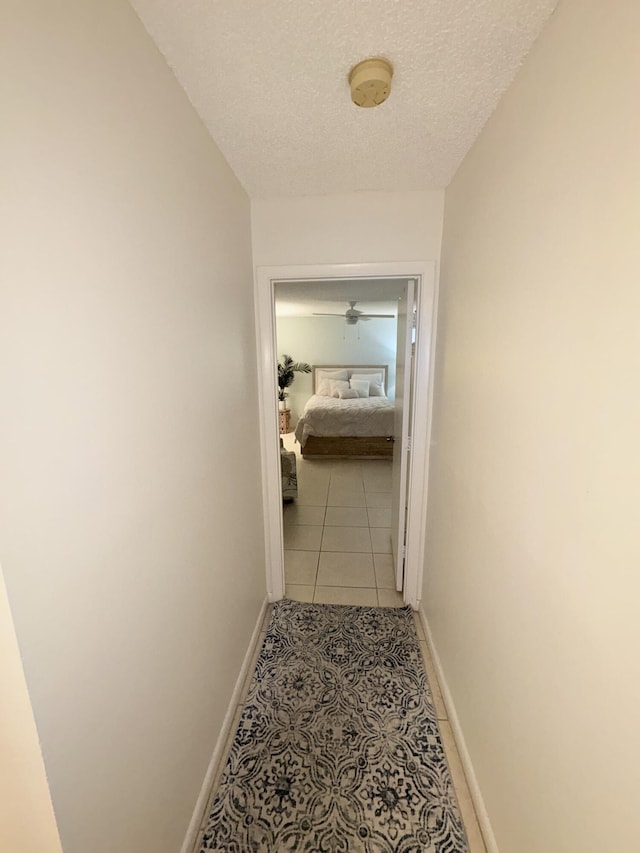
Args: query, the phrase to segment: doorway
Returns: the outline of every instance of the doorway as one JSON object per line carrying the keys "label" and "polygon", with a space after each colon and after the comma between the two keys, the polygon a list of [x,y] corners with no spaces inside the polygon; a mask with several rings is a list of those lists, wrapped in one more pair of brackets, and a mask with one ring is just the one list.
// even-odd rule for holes
{"label": "doorway", "polygon": [[[405,386],[403,369],[406,347],[408,318],[406,307],[412,299],[412,282],[402,278],[369,280],[331,280],[278,283],[274,285],[278,361],[288,356],[299,370],[287,379],[280,421],[283,473],[283,521],[285,593],[288,598],[319,603],[356,604],[367,606],[402,606],[404,532],[398,529],[400,498],[406,478],[397,476],[399,470],[406,471],[405,442],[399,439],[408,433],[408,406],[403,404]],[[339,380],[331,394],[330,381],[319,379],[325,372]],[[401,517],[404,526],[405,506],[403,502]]]}
{"label": "doorway", "polygon": [[[364,281],[399,280],[416,282],[416,315],[415,350],[411,365],[414,378],[414,393],[404,408],[413,424],[410,453],[405,458],[404,469],[406,473],[406,533],[404,549],[405,565],[403,592],[403,601],[416,608],[421,598],[426,511],[429,435],[431,420],[431,370],[434,340],[435,293],[435,264],[431,262],[337,265],[304,267],[258,268],[256,278],[256,301],[260,395],[261,434],[263,469],[263,494],[265,513],[265,536],[267,560],[267,592],[270,601],[280,600],[284,593],[284,554],[280,460],[279,422],[275,392],[277,351],[275,309],[275,291],[278,284],[287,285],[293,282],[333,282],[340,280],[356,284]],[[403,435],[400,449],[405,455],[409,448],[408,436]],[[304,359],[303,354],[294,354],[294,358]]]}

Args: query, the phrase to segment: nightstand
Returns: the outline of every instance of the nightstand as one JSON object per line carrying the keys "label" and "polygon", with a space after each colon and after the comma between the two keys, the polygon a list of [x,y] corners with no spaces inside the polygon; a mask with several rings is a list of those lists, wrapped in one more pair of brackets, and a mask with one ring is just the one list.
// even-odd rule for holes
{"label": "nightstand", "polygon": [[290,425],[290,417],[291,413],[289,409],[285,409],[283,410],[279,410],[279,434],[285,434],[291,432]]}

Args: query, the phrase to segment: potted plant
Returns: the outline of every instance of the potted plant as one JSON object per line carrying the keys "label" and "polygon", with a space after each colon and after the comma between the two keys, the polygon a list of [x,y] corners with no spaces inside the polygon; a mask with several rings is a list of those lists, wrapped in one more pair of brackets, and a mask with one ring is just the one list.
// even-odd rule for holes
{"label": "potted plant", "polygon": [[294,382],[296,372],[311,373],[311,366],[304,362],[294,362],[290,355],[282,354],[282,361],[278,363],[278,394],[279,408],[282,410],[286,408],[286,398],[288,395],[285,390]]}

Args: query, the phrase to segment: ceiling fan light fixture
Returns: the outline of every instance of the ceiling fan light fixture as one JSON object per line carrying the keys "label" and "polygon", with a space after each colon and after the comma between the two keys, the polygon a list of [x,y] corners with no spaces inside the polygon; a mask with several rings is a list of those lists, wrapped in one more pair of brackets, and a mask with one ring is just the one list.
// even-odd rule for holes
{"label": "ceiling fan light fixture", "polygon": [[378,314],[363,312],[355,308],[358,300],[350,300],[348,309],[343,313],[337,314],[333,312],[312,312],[312,316],[332,316],[344,319],[347,325],[357,325],[360,320],[367,321],[371,319],[377,319],[381,318],[388,319],[395,319],[395,314]]}
{"label": "ceiling fan light fixture", "polygon": [[352,68],[349,74],[349,82],[351,90],[351,96],[353,103],[360,107],[371,108],[379,105],[386,101],[390,93],[391,81],[393,74],[393,67],[389,61],[379,56],[361,61]]}

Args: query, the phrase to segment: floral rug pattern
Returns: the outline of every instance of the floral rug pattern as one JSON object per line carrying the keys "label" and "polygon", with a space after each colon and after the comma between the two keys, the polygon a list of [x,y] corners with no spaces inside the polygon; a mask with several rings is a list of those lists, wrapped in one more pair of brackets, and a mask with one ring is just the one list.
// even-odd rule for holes
{"label": "floral rug pattern", "polygon": [[309,604],[284,600],[276,604],[221,782],[211,805],[201,850],[223,853],[290,853],[468,853],[467,843],[443,749],[410,608],[392,609]]}

